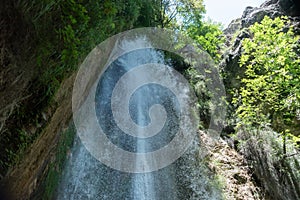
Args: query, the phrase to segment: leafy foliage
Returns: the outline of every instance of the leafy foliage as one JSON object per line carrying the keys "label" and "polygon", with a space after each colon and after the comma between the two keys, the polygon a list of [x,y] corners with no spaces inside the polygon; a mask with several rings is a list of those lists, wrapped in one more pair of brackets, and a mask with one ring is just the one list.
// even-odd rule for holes
{"label": "leafy foliage", "polygon": [[276,18],[273,20],[266,16],[260,24],[256,23],[249,28],[253,37],[244,39],[242,44],[243,50],[240,60],[240,67],[245,67],[245,76],[241,81],[243,85],[239,90],[239,94],[233,99],[233,103],[238,106],[236,113],[241,121],[240,125],[244,124],[249,127],[253,126],[260,127],[270,123],[276,131],[285,134],[290,132],[289,126],[299,123],[300,89],[300,70],[299,68],[300,60],[296,50],[300,47],[298,41],[300,38],[293,33],[293,27],[287,17]]}
{"label": "leafy foliage", "polygon": [[185,74],[189,81],[195,92],[196,95],[198,100],[197,106],[199,111],[199,116],[202,123],[200,128],[205,128],[205,129],[209,128],[210,119],[211,115],[211,109],[210,105],[211,101],[211,96],[208,91],[208,89],[206,85],[205,77],[195,69],[191,67],[192,68],[188,68],[185,72]]}
{"label": "leafy foliage", "polygon": [[79,38],[83,32],[87,29],[88,22],[90,18],[87,13],[86,9],[81,3],[77,3],[73,0],[66,0],[61,3],[60,8],[63,12],[61,16],[62,23],[63,23],[62,27],[57,30],[59,36],[63,41],[63,49],[61,53],[61,59],[63,63],[68,63],[73,66],[77,64],[79,55],[78,48],[81,42]]}
{"label": "leafy foliage", "polygon": [[220,50],[225,41],[225,38],[221,29],[221,24],[210,21],[205,21],[203,18],[203,14],[205,13],[205,9],[203,1],[189,0],[179,0],[175,1],[170,1],[168,5],[169,5],[169,10],[168,8],[167,13],[172,13],[166,16],[166,21],[167,19],[166,25],[174,29],[178,29],[193,39],[194,39],[197,44],[201,46],[201,48],[209,53],[215,61],[219,61],[221,57],[221,53]]}
{"label": "leafy foliage", "polygon": [[[107,38],[117,33],[137,27],[146,27],[150,26],[161,27],[165,27],[177,30],[189,31],[189,36],[194,39],[213,56],[217,56],[218,52],[216,44],[219,44],[217,39],[221,33],[217,25],[202,23],[202,15],[205,11],[203,1],[193,0],[87,0],[34,0],[30,1],[22,0],[17,0],[12,3],[15,10],[18,11],[23,21],[19,21],[20,24],[28,24],[28,31],[30,34],[23,39],[27,41],[25,47],[28,52],[24,54],[23,50],[18,51],[21,57],[17,59],[29,65],[32,70],[32,79],[25,94],[31,97],[25,101],[19,107],[11,116],[11,127],[9,127],[5,136],[0,138],[0,143],[4,144],[5,148],[0,148],[0,174],[4,175],[9,167],[15,163],[15,158],[19,152],[25,150],[28,145],[35,139],[44,127],[39,128],[33,135],[26,130],[28,124],[44,124],[40,113],[47,108],[51,102],[62,81],[77,69],[80,64],[91,49]],[[22,137],[17,130],[24,130]],[[29,135],[25,142],[24,136],[25,134]]]}
{"label": "leafy foliage", "polygon": [[[27,129],[30,124],[44,124],[40,113],[47,108],[52,101],[54,96],[62,81],[77,69],[79,65],[92,48],[110,36],[123,31],[139,26],[154,26],[154,20],[158,10],[151,10],[152,7],[149,8],[149,16],[150,22],[139,21],[144,14],[141,8],[150,5],[147,0],[117,0],[113,1],[107,0],[33,0],[31,1],[21,0],[10,2],[12,9],[8,15],[15,15],[16,10],[21,17],[16,22],[14,26],[25,26],[29,36],[22,38],[25,42],[26,46],[20,43],[15,42],[19,49],[16,54],[21,62],[22,70],[32,73],[32,79],[24,96],[28,96],[11,114],[8,125],[4,128],[5,132],[0,134],[0,154],[0,177],[6,173],[9,167],[13,165],[19,160],[19,156],[38,135],[44,127],[39,128],[33,135]],[[13,36],[16,35],[4,26],[4,31]],[[152,1],[156,3],[153,7],[158,8],[159,1]],[[20,135],[19,130],[24,130],[24,134]],[[29,139],[23,139],[25,134]]]}
{"label": "leafy foliage", "polygon": [[[171,28],[179,28],[179,26],[184,26],[193,23],[198,23],[202,21],[202,15],[205,11],[204,5],[202,0],[160,0],[160,9],[159,24],[162,28],[166,27]],[[177,23],[180,22],[182,23]]]}
{"label": "leafy foliage", "polygon": [[186,31],[188,35],[192,38],[206,51],[210,54],[215,61],[220,61],[221,57],[221,48],[225,41],[225,38],[222,31],[221,30],[221,26],[220,24],[209,21],[205,22],[204,20],[203,22],[197,23],[193,23],[187,26],[187,30]]}

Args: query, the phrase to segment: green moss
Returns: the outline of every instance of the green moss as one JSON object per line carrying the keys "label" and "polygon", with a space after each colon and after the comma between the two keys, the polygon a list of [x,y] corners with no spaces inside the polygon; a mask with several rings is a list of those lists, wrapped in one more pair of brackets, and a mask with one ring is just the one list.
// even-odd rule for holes
{"label": "green moss", "polygon": [[74,124],[72,123],[66,131],[62,133],[58,143],[57,145],[55,157],[54,161],[50,164],[48,172],[45,180],[43,184],[44,188],[44,191],[42,195],[42,199],[52,199],[54,193],[57,187],[60,180],[61,174],[66,161],[67,153],[71,147],[73,143],[74,138],[76,131]]}

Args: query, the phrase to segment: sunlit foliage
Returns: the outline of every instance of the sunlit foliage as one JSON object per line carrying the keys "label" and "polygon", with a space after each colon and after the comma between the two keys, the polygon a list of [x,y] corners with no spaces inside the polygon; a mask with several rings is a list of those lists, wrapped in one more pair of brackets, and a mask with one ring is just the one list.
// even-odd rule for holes
{"label": "sunlit foliage", "polygon": [[285,135],[291,132],[290,127],[298,123],[300,119],[299,111],[300,107],[300,59],[296,52],[299,48],[299,37],[294,35],[292,23],[286,17],[276,18],[273,20],[266,16],[261,23],[256,23],[249,28],[252,37],[244,39],[242,43],[243,49],[242,55],[240,59],[240,67],[245,68],[245,75],[241,81],[243,85],[239,90],[235,98],[233,98],[233,103],[238,106],[236,113],[240,120],[240,124],[257,127],[269,124],[277,131]]}

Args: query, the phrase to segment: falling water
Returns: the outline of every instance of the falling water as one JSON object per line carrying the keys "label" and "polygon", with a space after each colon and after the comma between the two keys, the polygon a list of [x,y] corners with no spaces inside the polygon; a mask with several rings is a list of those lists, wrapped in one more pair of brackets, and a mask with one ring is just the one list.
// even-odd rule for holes
{"label": "falling water", "polygon": [[[101,163],[90,154],[83,145],[77,136],[69,158],[63,173],[62,179],[57,190],[57,199],[103,199],[114,200],[118,199],[139,200],[155,200],[204,199],[219,199],[220,196],[217,190],[210,185],[209,176],[205,170],[199,165],[200,161],[196,159],[200,150],[198,139],[196,137],[194,143],[183,156],[173,163],[166,167],[153,172],[141,173],[128,173],[112,169]],[[157,135],[147,138],[137,138],[122,132],[118,127],[114,120],[110,106],[110,101],[113,89],[118,80],[127,72],[137,66],[147,63],[165,63],[162,54],[156,50],[148,48],[136,50],[123,55],[110,65],[105,72],[102,79],[98,83],[95,101],[95,105],[97,113],[98,121],[109,139],[114,144],[127,151],[133,152],[143,155],[144,153],[154,151],[165,146],[171,141],[178,129],[179,105],[173,93],[156,84],[151,84],[138,88],[132,96],[129,109],[133,121],[141,127],[146,126],[151,122],[148,112],[150,107],[156,104],[163,105],[168,116],[168,120],[162,130]],[[146,157],[140,157],[135,160],[135,166],[142,165],[147,168],[149,163]],[[146,41],[137,39],[136,41],[124,41],[120,48],[132,45],[138,45],[137,43]],[[147,74],[139,74],[131,77],[132,81],[140,79],[144,79]],[[124,164],[125,160],[115,160],[119,166]]]}
{"label": "falling water", "polygon": [[[133,193],[133,199],[136,200],[145,200],[156,199],[156,196],[154,188],[154,184],[153,175],[150,173],[143,173],[145,174],[135,175],[134,174],[133,181],[132,191]],[[137,144],[137,150],[138,152],[143,151],[145,151],[145,145],[146,145],[144,141],[139,141]],[[144,159],[138,159],[136,160],[136,164],[138,164],[142,161],[143,165],[147,165],[147,161],[144,157]]]}
{"label": "falling water", "polygon": [[[135,175],[133,178],[133,184],[132,188],[133,196],[133,200],[145,200],[156,199],[155,195],[154,186],[154,182],[153,177],[151,173],[146,173],[139,175]],[[147,143],[143,140],[137,140],[137,151],[138,153],[142,152],[146,152],[146,147]],[[137,121],[140,125],[143,121],[143,117],[142,108],[139,106],[137,108]],[[145,156],[144,156],[140,159],[136,158],[136,166],[142,163],[142,165],[146,166],[148,165],[147,160]],[[138,97],[136,104],[140,106],[139,102],[141,102],[144,100],[142,95],[140,94]]]}

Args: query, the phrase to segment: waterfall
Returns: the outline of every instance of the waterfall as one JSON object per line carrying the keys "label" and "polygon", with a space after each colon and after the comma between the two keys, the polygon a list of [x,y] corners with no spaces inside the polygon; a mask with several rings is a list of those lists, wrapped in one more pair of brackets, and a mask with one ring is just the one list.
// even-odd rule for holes
{"label": "waterfall", "polygon": [[[133,200],[147,200],[156,199],[156,196],[154,186],[154,179],[153,174],[149,173],[144,173],[142,174],[137,174],[133,176],[133,187],[132,185]],[[146,145],[144,141],[139,141],[137,145],[137,148],[138,152],[141,151],[145,151],[145,145]],[[136,160],[136,164],[138,164],[142,161],[143,165],[147,165],[147,161],[144,157],[144,159],[138,159]]]}
{"label": "waterfall", "polygon": [[[154,178],[152,173],[144,173],[140,174],[134,174],[133,177],[132,192],[133,196],[133,200],[149,200],[156,199],[156,195],[154,185]],[[146,94],[151,91],[147,90],[143,94],[139,93],[137,96],[136,102],[137,124],[141,125],[145,123],[145,120],[143,112],[142,104],[145,100],[145,98],[149,98]],[[138,139],[136,144],[137,148],[137,153],[143,154],[147,149],[147,145],[150,145],[146,141],[142,139]],[[147,169],[149,167],[147,162],[146,156],[139,157],[141,158],[136,157],[135,163],[136,167],[140,165],[146,166]],[[140,75],[132,78],[144,78],[142,77],[146,75],[145,74]],[[142,131],[144,130],[139,130]]]}
{"label": "waterfall", "polygon": [[[77,136],[70,156],[67,162],[56,195],[56,199],[101,199],[114,200],[118,199],[139,200],[156,200],[203,199],[218,199],[218,195],[213,187],[209,185],[208,177],[198,164],[201,163],[197,159],[200,150],[198,138],[194,138],[192,145],[181,158],[167,165],[154,170],[147,170],[154,166],[158,166],[173,156],[162,154],[159,160],[149,159],[145,154],[168,148],[169,143],[176,138],[176,134],[180,129],[180,103],[176,95],[179,95],[164,86],[153,82],[136,88],[130,97],[128,105],[130,118],[136,126],[137,137],[127,133],[123,129],[119,127],[112,109],[113,105],[112,101],[114,88],[119,84],[122,89],[120,93],[125,92],[134,84],[152,78],[150,73],[141,71],[137,74],[129,74],[139,67],[149,63],[165,64],[164,55],[159,51],[147,44],[148,48],[139,48],[126,52],[126,48],[138,47],[148,42],[142,37],[134,40],[124,41],[114,47],[125,53],[109,64],[102,76],[98,81],[94,98],[97,122],[111,143],[124,151],[132,152],[136,155],[133,163],[129,162],[126,157],[110,160],[118,169],[131,164],[138,171],[133,173],[115,169],[103,163],[99,162],[83,143]],[[153,133],[146,130],[155,119],[158,123],[163,120],[165,115],[167,119],[158,133],[145,137],[138,137]],[[162,74],[161,81],[168,80],[172,70],[168,68],[156,73]],[[119,80],[129,73],[128,81],[120,84]],[[181,85],[172,79],[172,87],[176,88]],[[180,90],[180,95],[184,97],[186,90]],[[126,94],[122,94],[118,99],[126,98]],[[184,134],[180,139],[185,141]]]}

